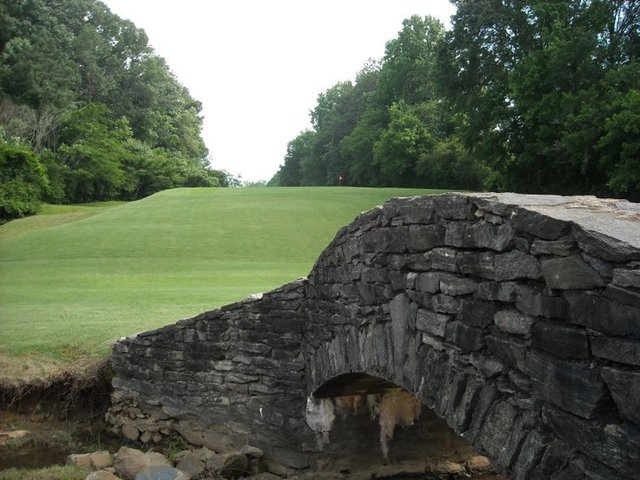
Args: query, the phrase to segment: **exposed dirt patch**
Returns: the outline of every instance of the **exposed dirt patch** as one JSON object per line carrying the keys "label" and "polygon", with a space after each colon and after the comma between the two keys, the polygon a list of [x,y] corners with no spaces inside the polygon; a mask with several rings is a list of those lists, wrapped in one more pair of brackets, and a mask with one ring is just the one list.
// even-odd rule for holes
{"label": "exposed dirt patch", "polygon": [[[61,419],[85,419],[102,417],[108,407],[110,399],[112,374],[107,360],[87,360],[70,365],[65,365],[54,363],[29,363],[23,359],[13,360],[2,357],[0,361],[0,410],[6,410],[33,415],[41,415]],[[18,362],[24,366],[18,368]]]}
{"label": "exposed dirt patch", "polygon": [[119,446],[119,440],[107,435],[104,420],[104,414],[109,405],[111,388],[111,373],[106,360],[98,361],[88,361],[66,367],[60,364],[29,362],[23,359],[9,360],[2,358],[0,364],[0,471],[11,467],[24,468],[39,468],[57,464],[62,466],[68,453]]}

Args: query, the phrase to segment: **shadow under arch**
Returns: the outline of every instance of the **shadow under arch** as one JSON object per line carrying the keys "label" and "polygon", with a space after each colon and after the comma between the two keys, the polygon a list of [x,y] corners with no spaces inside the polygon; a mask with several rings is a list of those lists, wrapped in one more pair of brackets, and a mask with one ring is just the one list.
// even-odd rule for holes
{"label": "shadow under arch", "polygon": [[423,403],[416,394],[384,378],[362,372],[348,372],[333,377],[318,386],[308,398],[306,416],[307,423],[317,435],[318,447],[321,452],[317,459],[318,465],[323,471],[335,470],[343,473],[381,475],[426,475],[419,478],[432,478],[445,474],[451,478],[504,479],[493,473],[491,464],[487,458],[477,454],[473,447],[432,410]]}

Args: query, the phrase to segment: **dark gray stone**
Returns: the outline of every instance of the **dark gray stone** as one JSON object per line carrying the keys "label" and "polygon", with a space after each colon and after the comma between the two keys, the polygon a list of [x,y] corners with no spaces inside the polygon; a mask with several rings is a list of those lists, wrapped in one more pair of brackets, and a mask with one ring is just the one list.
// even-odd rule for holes
{"label": "dark gray stone", "polygon": [[516,307],[522,312],[528,315],[534,316],[540,316],[548,318],[556,318],[563,319],[567,317],[568,304],[565,298],[561,296],[550,296],[546,294],[540,289],[525,285],[516,285]]}
{"label": "dark gray stone", "polygon": [[489,279],[494,279],[495,275],[495,266],[494,262],[495,258],[495,253],[491,252],[463,252],[458,253],[457,259],[459,271],[464,274],[477,276]]}
{"label": "dark gray stone", "polygon": [[498,226],[485,222],[477,222],[466,229],[466,236],[471,238],[472,246],[478,248],[485,248],[501,252],[512,246],[514,234],[511,224],[506,224]]}
{"label": "dark gray stone", "polygon": [[607,385],[620,414],[623,418],[640,425],[640,372],[636,371],[627,371],[615,368],[603,367],[601,371],[603,379]]}
{"label": "dark gray stone", "polygon": [[461,396],[459,401],[452,410],[453,412],[451,416],[452,420],[452,426],[458,434],[462,434],[468,430],[472,417],[473,411],[476,405],[482,389],[482,384],[474,379],[473,377],[466,377],[464,393]]}
{"label": "dark gray stone", "polygon": [[615,285],[622,287],[632,287],[640,289],[640,270],[624,269],[614,269],[612,283]]}
{"label": "dark gray stone", "polygon": [[543,407],[543,421],[557,436],[587,455],[622,474],[634,479],[638,478],[640,459],[640,430],[635,426],[613,420],[587,420],[551,407]]}
{"label": "dark gray stone", "polygon": [[514,250],[507,253],[496,255],[494,260],[495,270],[495,280],[499,281],[521,279],[538,279],[540,276],[540,263],[536,257],[517,250]]}
{"label": "dark gray stone", "polygon": [[523,442],[527,435],[528,430],[524,424],[523,418],[521,415],[516,418],[509,431],[509,435],[502,448],[499,456],[492,465],[499,471],[509,471],[512,465],[515,461],[517,457]]}
{"label": "dark gray stone", "polygon": [[423,205],[403,205],[398,207],[398,214],[402,219],[404,224],[427,224],[432,223],[434,211],[433,210],[433,202],[428,202],[430,203],[423,202]]}
{"label": "dark gray stone", "polygon": [[512,222],[516,232],[523,232],[536,237],[547,240],[555,240],[570,232],[570,223],[547,216],[540,213],[522,208],[517,208],[514,216]]}
{"label": "dark gray stone", "polygon": [[572,463],[574,465],[583,473],[586,480],[627,480],[630,478],[594,460],[589,458],[582,454],[578,454],[577,457]]}
{"label": "dark gray stone", "polygon": [[488,411],[480,433],[479,442],[487,452],[491,458],[499,458],[510,436],[517,414],[516,409],[507,402],[496,402]]}
{"label": "dark gray stone", "polygon": [[439,292],[440,286],[440,279],[442,274],[435,272],[419,273],[416,280],[416,290],[433,294]]}
{"label": "dark gray stone", "polygon": [[640,339],[640,308],[637,308],[617,303],[596,295],[585,295],[570,293],[564,293],[569,303],[569,314],[571,321],[608,335],[617,336],[625,336]]}
{"label": "dark gray stone", "polygon": [[438,294],[433,296],[431,300],[432,307],[435,312],[455,314],[459,312],[461,308],[461,301],[457,298],[442,294]]}
{"label": "dark gray stone", "polygon": [[586,418],[592,418],[596,416],[607,401],[606,388],[598,372],[583,364],[554,358],[544,354],[531,351],[526,355],[526,372],[533,382],[535,388],[540,397],[548,402],[576,415]]}
{"label": "dark gray stone", "polygon": [[474,207],[465,196],[454,194],[446,194],[433,197],[434,207],[436,214],[445,219],[458,220],[472,219],[473,215],[472,211]]}
{"label": "dark gray stone", "polygon": [[494,316],[497,310],[497,306],[491,303],[474,300],[463,300],[460,311],[457,316],[457,319],[472,327],[484,328],[492,324]]}
{"label": "dark gray stone", "polygon": [[521,313],[521,312],[514,310],[500,310],[494,314],[494,322],[499,329],[506,333],[528,336],[530,334],[531,328],[535,320],[533,317]]}
{"label": "dark gray stone", "polygon": [[599,274],[584,262],[581,257],[577,255],[567,257],[544,260],[542,262],[542,274],[549,288],[562,290],[599,288],[605,284]]}
{"label": "dark gray stone", "polygon": [[547,321],[539,321],[533,326],[532,333],[532,344],[534,348],[551,354],[559,358],[572,359],[586,359],[590,357],[589,346],[589,341],[586,330],[584,328],[572,326],[562,323],[555,323]]}
{"label": "dark gray stone", "polygon": [[425,254],[425,258],[430,264],[432,269],[437,270],[441,270],[449,272],[458,272],[457,261],[458,252],[456,250],[448,248],[435,248]]}
{"label": "dark gray stone", "polygon": [[479,438],[484,424],[487,413],[493,404],[498,394],[497,389],[490,383],[488,382],[483,385],[473,412],[468,430],[467,430],[466,435],[474,445],[480,442]]}
{"label": "dark gray stone", "polygon": [[573,234],[580,248],[587,253],[604,260],[618,263],[631,261],[640,259],[640,250],[623,241],[608,236],[602,233],[593,231],[588,231],[576,226],[573,230]]}
{"label": "dark gray stone", "polygon": [[492,301],[498,301],[511,303],[515,302],[515,282],[484,282],[479,284],[476,294],[477,297],[483,300]]}
{"label": "dark gray stone", "polygon": [[433,248],[442,246],[444,242],[445,228],[439,225],[413,225],[409,227],[408,238],[408,248],[410,252],[425,252]]}
{"label": "dark gray stone", "polygon": [[377,252],[382,251],[390,253],[402,253],[407,251],[408,237],[409,227],[393,227],[391,228],[380,228],[365,232],[362,237],[362,246],[364,252]]}
{"label": "dark gray stone", "polygon": [[416,324],[416,328],[421,331],[423,331],[436,336],[444,337],[446,326],[451,317],[447,315],[432,312],[421,308],[417,313]]}
{"label": "dark gray stone", "polygon": [[447,324],[445,334],[446,341],[458,347],[467,352],[479,350],[484,347],[484,335],[482,330],[468,326],[458,320]]}
{"label": "dark gray stone", "polygon": [[555,440],[548,445],[540,460],[534,468],[529,477],[530,480],[547,480],[551,478],[553,474],[561,471],[566,466],[574,456],[574,451],[564,442],[559,440]]}
{"label": "dark gray stone", "polygon": [[470,225],[465,222],[451,222],[446,226],[446,230],[444,242],[446,246],[463,248],[464,247],[468,248],[473,247],[473,239],[471,230],[469,229]]}
{"label": "dark gray stone", "polygon": [[503,363],[489,356],[484,355],[480,353],[475,353],[470,356],[470,363],[486,378],[492,378],[497,376],[509,369]]}
{"label": "dark gray stone", "polygon": [[527,349],[526,344],[520,339],[501,333],[497,333],[486,337],[487,346],[490,351],[506,364],[521,371],[525,371],[525,362]]}
{"label": "dark gray stone", "polygon": [[577,247],[576,241],[571,239],[551,241],[537,239],[532,242],[530,253],[536,255],[570,256]]}
{"label": "dark gray stone", "polygon": [[635,307],[640,307],[640,291],[637,291],[609,284],[605,291],[605,296],[609,299],[613,301],[618,303]]}
{"label": "dark gray stone", "polygon": [[444,294],[452,296],[468,295],[475,292],[477,288],[477,283],[470,279],[451,276],[443,276],[440,282],[440,289]]}
{"label": "dark gray stone", "polygon": [[548,437],[544,435],[537,430],[532,430],[527,436],[522,445],[518,456],[512,471],[511,480],[529,480],[534,469],[540,462],[547,446],[550,443]]}
{"label": "dark gray stone", "polygon": [[607,337],[594,337],[591,339],[592,353],[596,356],[620,363],[624,363],[630,365],[640,366],[640,341],[636,340]]}
{"label": "dark gray stone", "polygon": [[416,290],[407,290],[407,294],[409,298],[423,307],[431,307],[432,301],[432,295],[428,293],[415,291]]}

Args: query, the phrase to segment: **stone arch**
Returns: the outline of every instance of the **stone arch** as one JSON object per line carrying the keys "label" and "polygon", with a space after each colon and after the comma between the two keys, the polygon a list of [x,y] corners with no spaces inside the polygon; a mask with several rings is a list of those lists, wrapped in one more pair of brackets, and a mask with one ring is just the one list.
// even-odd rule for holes
{"label": "stone arch", "polygon": [[361,215],[341,230],[317,261],[308,277],[263,295],[156,330],[122,340],[113,347],[114,400],[109,419],[120,431],[131,416],[141,419],[133,426],[135,438],[173,429],[201,445],[211,438],[239,445],[249,442],[265,448],[267,454],[288,466],[304,469],[313,463],[312,433],[304,423],[305,399],[327,381],[344,374],[367,373],[410,390],[512,479],[577,478],[640,479],[640,206],[623,201],[592,198],[503,194],[449,194],[440,196],[396,199]]}
{"label": "stone arch", "polygon": [[305,289],[307,315],[303,345],[308,393],[335,375],[359,371],[382,377],[413,392],[455,430],[490,458],[499,471],[514,479],[545,478],[560,474],[575,478],[640,478],[640,432],[635,412],[640,385],[640,276],[640,231],[637,226],[640,208],[627,202],[586,197],[531,196],[507,194],[451,195],[393,200],[358,217],[350,226],[342,229],[316,262]]}

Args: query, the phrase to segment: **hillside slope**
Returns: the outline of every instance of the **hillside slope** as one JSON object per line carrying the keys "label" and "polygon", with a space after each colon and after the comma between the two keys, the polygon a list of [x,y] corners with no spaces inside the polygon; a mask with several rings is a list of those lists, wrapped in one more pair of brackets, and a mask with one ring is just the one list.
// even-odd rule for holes
{"label": "hillside slope", "polygon": [[391,197],[430,193],[426,190],[327,188],[181,189],[166,191],[136,202],[90,211],[86,208],[74,213],[64,209],[59,215],[43,215],[9,223],[0,229],[0,358],[35,358],[68,361],[89,356],[103,357],[108,351],[111,341],[119,337],[154,328],[242,299],[252,293],[269,290],[308,273],[316,258],[342,225],[349,223],[357,214]]}

